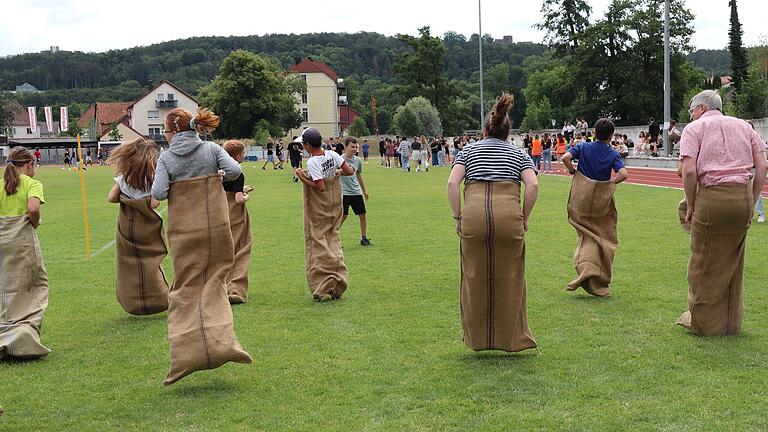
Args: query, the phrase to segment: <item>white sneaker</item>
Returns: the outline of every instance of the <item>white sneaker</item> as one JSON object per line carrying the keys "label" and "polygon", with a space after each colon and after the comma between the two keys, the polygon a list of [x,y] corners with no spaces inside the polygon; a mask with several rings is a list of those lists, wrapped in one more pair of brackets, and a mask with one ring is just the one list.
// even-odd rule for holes
{"label": "white sneaker", "polygon": [[765,217],[763,216],[759,216],[757,220],[758,223],[764,223],[765,221]]}

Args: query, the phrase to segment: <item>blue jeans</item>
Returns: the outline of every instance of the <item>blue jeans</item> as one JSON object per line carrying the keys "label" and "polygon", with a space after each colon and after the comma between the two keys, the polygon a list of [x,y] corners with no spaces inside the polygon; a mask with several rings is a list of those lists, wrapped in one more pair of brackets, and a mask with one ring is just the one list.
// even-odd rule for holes
{"label": "blue jeans", "polygon": [[535,167],[537,171],[540,171],[541,169],[541,156],[532,156],[532,160]]}
{"label": "blue jeans", "polygon": [[439,166],[444,166],[445,162],[445,152],[442,150],[437,153],[438,163]]}
{"label": "blue jeans", "polygon": [[758,198],[756,205],[756,210],[758,217],[764,217],[764,208],[763,199],[761,195]]}
{"label": "blue jeans", "polygon": [[543,156],[542,154],[544,164],[543,165],[542,169],[546,171],[552,171],[552,154],[551,149],[546,149],[548,150],[543,150]]}
{"label": "blue jeans", "polygon": [[438,155],[438,153],[432,153],[432,166],[438,166],[439,162]]}
{"label": "blue jeans", "polygon": [[403,171],[407,171],[409,166],[409,159],[407,154],[401,154],[401,166]]}

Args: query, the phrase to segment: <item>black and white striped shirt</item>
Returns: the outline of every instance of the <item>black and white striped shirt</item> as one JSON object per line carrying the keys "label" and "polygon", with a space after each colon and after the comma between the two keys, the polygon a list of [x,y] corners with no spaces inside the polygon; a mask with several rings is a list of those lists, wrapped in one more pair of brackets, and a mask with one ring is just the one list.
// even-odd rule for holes
{"label": "black and white striped shirt", "polygon": [[453,165],[464,165],[466,170],[465,183],[473,180],[482,181],[513,181],[519,184],[521,180],[521,172],[527,169],[535,169],[533,162],[526,152],[510,143],[494,138],[488,138],[465,146],[457,155]]}

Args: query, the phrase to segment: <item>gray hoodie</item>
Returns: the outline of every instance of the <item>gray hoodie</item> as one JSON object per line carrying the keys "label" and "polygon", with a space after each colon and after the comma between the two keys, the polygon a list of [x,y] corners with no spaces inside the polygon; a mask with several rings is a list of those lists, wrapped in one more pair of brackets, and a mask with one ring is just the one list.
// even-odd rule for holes
{"label": "gray hoodie", "polygon": [[202,141],[196,131],[183,131],[175,134],[172,139],[168,151],[163,152],[158,159],[155,177],[151,191],[151,196],[157,200],[163,200],[167,199],[170,182],[183,179],[187,179],[212,174],[220,170],[224,171],[224,181],[230,181],[236,179],[242,172],[239,163],[227,154],[223,148],[214,143]]}

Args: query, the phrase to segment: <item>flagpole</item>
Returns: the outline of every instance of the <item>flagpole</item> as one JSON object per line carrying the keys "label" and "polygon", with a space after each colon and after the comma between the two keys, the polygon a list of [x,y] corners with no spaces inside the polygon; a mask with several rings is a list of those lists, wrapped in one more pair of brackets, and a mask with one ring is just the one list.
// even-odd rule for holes
{"label": "flagpole", "polygon": [[77,142],[79,162],[79,169],[81,181],[82,200],[83,206],[85,230],[86,252],[86,258],[90,260],[91,254],[91,248],[89,230],[88,215],[85,182],[85,174],[84,176],[85,169],[83,161],[80,133],[77,136]]}
{"label": "flagpole", "polygon": [[670,84],[670,0],[665,0],[665,7],[664,11],[665,15],[664,28],[664,119],[663,136],[665,155],[670,157],[672,153],[669,137],[669,130],[671,118],[671,112],[670,95],[671,91]]}

